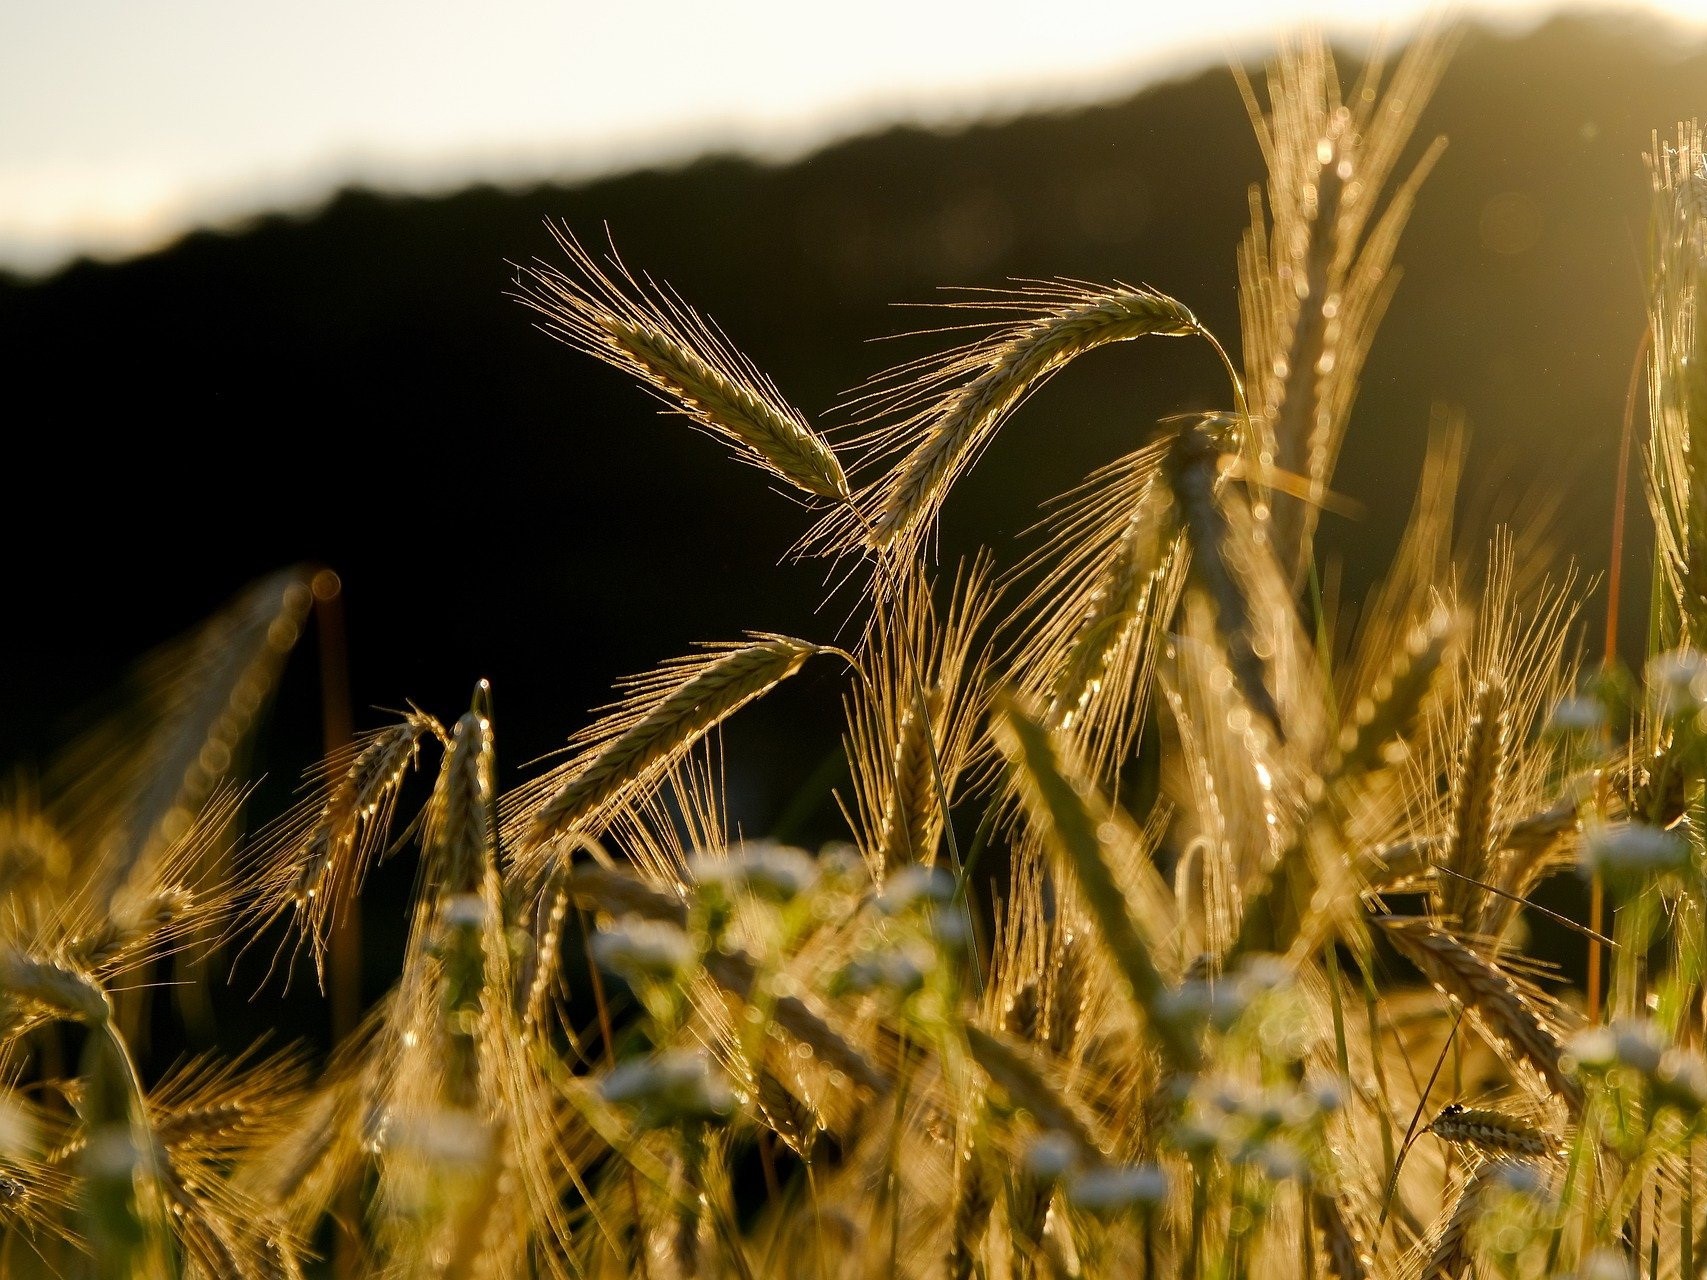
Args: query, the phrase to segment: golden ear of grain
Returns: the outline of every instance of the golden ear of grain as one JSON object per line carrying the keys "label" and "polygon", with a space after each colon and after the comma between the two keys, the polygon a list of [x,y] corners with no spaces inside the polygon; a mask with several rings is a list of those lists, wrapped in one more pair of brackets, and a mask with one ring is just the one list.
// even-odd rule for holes
{"label": "golden ear of grain", "polygon": [[1553,868],[1575,864],[1572,842],[1579,829],[1582,794],[1587,788],[1575,779],[1553,803],[1510,824],[1499,837],[1497,843],[1503,852],[1499,867],[1501,886],[1512,898],[1493,895],[1485,896],[1478,930],[1490,936],[1498,936],[1518,909],[1519,901],[1527,900],[1544,875]]}
{"label": "golden ear of grain", "polygon": [[1359,881],[1375,893],[1394,893],[1411,892],[1431,887],[1434,877],[1434,868],[1439,859],[1442,844],[1439,838],[1418,837],[1362,851],[1355,864]]}
{"label": "golden ear of grain", "polygon": [[847,479],[832,448],[781,395],[775,386],[710,323],[667,290],[635,278],[612,254],[612,272],[605,271],[565,228],[547,225],[571,264],[568,273],[542,263],[518,271],[516,299],[544,317],[543,331],[632,375],[679,409],[700,428],[735,445],[743,458],[808,494],[845,504],[851,498]]}
{"label": "golden ear of grain", "polygon": [[52,959],[32,956],[9,947],[0,949],[0,991],[9,1006],[4,1017],[9,1031],[23,1021],[19,1003],[37,1005],[50,1011],[54,1017],[71,1019],[92,1026],[103,1025],[111,1018],[112,1008],[106,993],[92,976],[82,970]]}
{"label": "golden ear of grain", "polygon": [[1502,1168],[1499,1161],[1480,1164],[1462,1184],[1450,1215],[1431,1245],[1421,1272],[1421,1280],[1460,1280],[1470,1263],[1470,1230],[1482,1211],[1487,1192]]}
{"label": "golden ear of grain", "polygon": [[1312,1186],[1308,1194],[1311,1220],[1323,1239],[1328,1273],[1335,1280],[1366,1280],[1372,1262],[1352,1230],[1338,1197],[1316,1186]]}
{"label": "golden ear of grain", "polygon": [[203,1055],[175,1069],[150,1092],[149,1105],[157,1139],[178,1157],[188,1155],[202,1161],[238,1161],[287,1133],[286,1117],[306,1096],[309,1073],[305,1054],[288,1050],[251,1063],[253,1051],[232,1060]]}
{"label": "golden ear of grain", "polygon": [[1535,1070],[1550,1089],[1568,1105],[1574,1115],[1581,1112],[1584,1096],[1581,1084],[1563,1064],[1561,1042],[1530,998],[1503,969],[1432,923],[1417,918],[1377,917],[1389,941],[1441,992],[1461,1004],[1488,1036]]}
{"label": "golden ear of grain", "polygon": [[111,972],[126,966],[136,952],[145,950],[158,955],[162,938],[185,920],[196,906],[195,893],[182,885],[170,885],[136,895],[124,905],[124,910],[111,913],[94,932],[75,941],[70,949],[78,962],[97,972]]}
{"label": "golden ear of grain", "polygon": [[944,698],[940,687],[925,690],[919,706],[910,705],[903,711],[894,753],[894,781],[883,815],[876,855],[878,873],[916,861],[928,865],[934,863],[938,833],[941,829],[941,805],[935,788],[934,745],[943,717]]}
{"label": "golden ear of grain", "polygon": [[1166,468],[1180,523],[1192,551],[1192,576],[1211,603],[1229,670],[1250,708],[1268,722],[1278,741],[1287,737],[1262,661],[1253,644],[1249,599],[1228,558],[1230,539],[1229,523],[1217,493],[1227,419],[1207,418],[1182,426],[1169,453]]}
{"label": "golden ear of grain", "polygon": [[1102,830],[1112,826],[1112,806],[1087,784],[1070,776],[1053,737],[1033,710],[1013,695],[998,698],[991,723],[995,739],[1014,772],[1029,824],[1042,833],[1077,886],[1138,1007],[1171,1063],[1179,1069],[1195,1070],[1202,1052],[1193,1034],[1163,1009],[1167,986],[1121,892],[1102,847]]}
{"label": "golden ear of grain", "polygon": [[1080,486],[1052,501],[1037,529],[1045,538],[1010,574],[1010,580],[1036,579],[1002,628],[1016,633],[1006,679],[1039,703],[1050,727],[1068,730],[1092,777],[1105,785],[1130,750],[1148,717],[1155,654],[1177,605],[1189,559],[1182,536],[1174,531],[1167,488],[1161,472],[1170,439],[1156,440],[1092,472]]}
{"label": "golden ear of grain", "polygon": [[[510,924],[498,862],[494,739],[488,685],[478,684],[470,710],[457,721],[442,760],[423,830],[423,867],[398,994],[389,1011],[386,1046],[396,1057],[378,1087],[396,1137],[380,1152],[380,1240],[398,1274],[416,1274],[429,1264],[436,1275],[471,1274],[476,1259],[485,1259],[480,1274],[513,1273],[520,1257],[561,1248],[570,1234],[561,1198],[565,1181],[578,1186],[579,1171],[559,1141],[558,1097],[537,1044],[523,1036],[515,1000]],[[418,1200],[424,1188],[429,1193],[424,1215]]]}
{"label": "golden ear of grain", "polygon": [[799,670],[809,656],[827,651],[819,646],[780,635],[755,635],[750,642],[708,646],[706,652],[678,659],[627,683],[629,698],[571,742],[575,758],[506,798],[510,820],[518,824],[517,852],[525,858],[538,856],[558,837],[597,829],[616,807],[639,798],[710,729]]}
{"label": "golden ear of grain", "polygon": [[982,677],[987,650],[975,649],[995,596],[988,586],[988,560],[981,559],[957,572],[946,613],[941,617],[932,599],[932,585],[922,570],[915,569],[891,599],[880,601],[863,649],[864,678],[845,700],[848,727],[844,740],[853,782],[854,813],[849,816],[862,850],[878,880],[894,869],[911,863],[934,864],[948,806],[953,805],[972,751],[987,692]]}
{"label": "golden ear of grain", "polygon": [[1351,718],[1341,731],[1337,748],[1327,770],[1330,777],[1351,777],[1404,757],[1406,736],[1424,705],[1460,628],[1456,616],[1439,608],[1413,630],[1389,666],[1370,689],[1356,700]]}
{"label": "golden ear of grain", "polygon": [[569,897],[561,882],[569,866],[564,863],[553,869],[548,879],[537,907],[531,973],[524,987],[518,987],[518,1011],[522,1036],[532,1038],[543,1024],[547,1001],[558,978],[558,968],[564,927],[569,909]]}
{"label": "golden ear of grain", "polygon": [[1427,1131],[1448,1142],[1468,1147],[1490,1156],[1541,1158],[1556,1154],[1560,1145],[1558,1138],[1535,1127],[1518,1116],[1488,1108],[1469,1108],[1455,1105],[1445,1109],[1429,1124]]}
{"label": "golden ear of grain", "polygon": [[301,1094],[305,1062],[289,1052],[247,1067],[242,1059],[226,1062],[204,1056],[173,1072],[149,1097],[147,1106],[157,1150],[155,1173],[181,1250],[191,1265],[189,1273],[249,1280],[298,1275],[304,1245],[281,1203],[266,1201],[228,1176],[232,1164],[283,1131],[282,1116]]}
{"label": "golden ear of grain", "polygon": [[1063,281],[1043,282],[1008,296],[988,297],[964,305],[994,312],[1020,312],[1023,318],[936,359],[910,363],[878,377],[859,401],[871,426],[860,442],[862,466],[903,455],[887,474],[854,496],[855,509],[833,513],[807,538],[836,553],[864,548],[890,552],[898,564],[913,559],[954,482],[974,463],[1013,409],[1041,384],[1076,357],[1102,346],[1149,336],[1186,336],[1205,332],[1186,306],[1154,290],[1121,286],[1097,288]]}
{"label": "golden ear of grain", "polygon": [[34,786],[21,778],[9,786],[0,789],[0,891],[19,913],[39,917],[51,908],[52,902],[65,892],[73,863],[72,848],[52,818],[43,811],[41,799]]}
{"label": "golden ear of grain", "polygon": [[1159,545],[1157,532],[1144,511],[1135,512],[1103,576],[1096,583],[1069,648],[1060,663],[1049,693],[1047,712],[1049,722],[1064,729],[1073,726],[1090,698],[1098,691],[1112,660],[1145,615],[1159,583],[1173,559],[1173,544]]}
{"label": "golden ear of grain", "polygon": [[950,1243],[946,1269],[951,1280],[975,1280],[994,1204],[996,1181],[981,1135],[975,1134],[964,1143],[960,1158],[956,1163],[955,1195],[950,1226]]}
{"label": "golden ear of grain", "polygon": [[1472,694],[1470,711],[1452,784],[1451,820],[1442,863],[1449,874],[1437,877],[1434,886],[1437,913],[1473,925],[1479,921],[1475,909],[1482,892],[1472,881],[1486,881],[1495,851],[1494,826],[1499,813],[1507,766],[1509,723],[1505,683],[1496,675],[1479,683]]}
{"label": "golden ear of grain", "polygon": [[[1650,232],[1649,393],[1648,502],[1653,515],[1665,587],[1680,617],[1687,621],[1687,641],[1700,646],[1707,637],[1707,516],[1703,516],[1703,476],[1707,476],[1707,273],[1707,135],[1698,121],[1678,124],[1675,143],[1662,145],[1657,134],[1647,159],[1654,192]],[[1663,648],[1684,638],[1674,633],[1660,637]]]}
{"label": "golden ear of grain", "polygon": [[75,848],[102,851],[100,871],[87,871],[111,894],[190,824],[242,757],[242,748],[300,634],[311,600],[307,570],[294,567],[254,583],[195,633],[153,655],[138,673],[149,723],[143,733],[130,732],[122,722],[101,728],[73,747],[49,774],[48,789],[62,797],[63,829]]}
{"label": "golden ear of grain", "polygon": [[1274,551],[1295,583],[1308,561],[1318,502],[1329,483],[1366,354],[1393,288],[1392,257],[1422,180],[1440,153],[1440,142],[1430,149],[1377,217],[1378,201],[1444,65],[1444,40],[1428,29],[1413,41],[1384,92],[1379,58],[1372,61],[1349,96],[1343,96],[1333,57],[1319,35],[1288,47],[1269,75],[1270,110],[1265,112],[1242,74],[1239,79],[1269,173],[1266,216],[1260,196],[1252,191],[1252,224],[1240,248],[1240,291],[1245,363],[1257,436],[1251,443],[1261,468],[1306,476],[1311,500],[1293,502],[1262,494],[1257,508],[1270,521]]}
{"label": "golden ear of grain", "polygon": [[1179,302],[1151,290],[1116,289],[1056,308],[1012,330],[990,344],[984,369],[937,410],[922,439],[888,484],[870,535],[876,548],[888,547],[934,515],[954,478],[968,466],[1006,416],[1036,384],[1079,355],[1104,345],[1150,335],[1183,336],[1198,331],[1197,319]]}
{"label": "golden ear of grain", "polygon": [[397,793],[417,759],[423,740],[448,738],[435,718],[413,711],[401,721],[366,735],[319,767],[319,785],[304,803],[272,824],[257,838],[249,916],[264,925],[289,912],[311,947],[318,972],[323,963],[328,929],[358,889],[369,866],[388,838]]}
{"label": "golden ear of grain", "polygon": [[426,839],[431,853],[434,883],[441,893],[479,894],[488,870],[493,864],[496,850],[495,801],[495,754],[491,722],[478,710],[463,715],[454,726],[450,746],[445,755],[429,814]]}
{"label": "golden ear of grain", "polygon": [[339,1044],[310,1092],[285,1105],[252,1150],[237,1162],[229,1177],[231,1184],[260,1202],[275,1207],[294,1233],[311,1236],[358,1165],[371,1156],[376,1128],[382,1115],[382,1085],[395,1072],[398,1041],[391,1023],[398,996],[394,988],[369,1012],[355,1032]]}
{"label": "golden ear of grain", "polygon": [[1071,1052],[1079,1039],[1089,1001],[1091,958],[1085,939],[1078,933],[1057,926],[1052,956],[1054,967],[1048,987],[1046,1033],[1045,1042],[1053,1054],[1063,1057]]}
{"label": "golden ear of grain", "polygon": [[969,1024],[966,1029],[968,1048],[972,1057],[995,1084],[1003,1090],[1013,1104],[1030,1112],[1042,1127],[1063,1134],[1072,1140],[1084,1159],[1097,1159],[1100,1153],[1094,1137],[1092,1119],[1080,1105],[1049,1082],[1049,1069],[1031,1049]]}
{"label": "golden ear of grain", "polygon": [[441,766],[428,821],[429,876],[437,909],[432,949],[437,959],[439,1032],[444,1054],[441,1088],[444,1106],[472,1112],[480,1103],[483,1079],[493,1073],[483,1059],[482,1047],[503,1024],[494,1016],[508,1005],[508,988],[492,967],[504,952],[504,923],[496,869],[496,839],[494,742],[490,721],[478,708],[459,718]]}

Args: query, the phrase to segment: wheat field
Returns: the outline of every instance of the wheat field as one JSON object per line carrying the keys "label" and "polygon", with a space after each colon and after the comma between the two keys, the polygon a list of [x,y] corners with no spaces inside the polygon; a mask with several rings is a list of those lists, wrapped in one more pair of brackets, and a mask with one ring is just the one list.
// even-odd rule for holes
{"label": "wheat field", "polygon": [[[1322,43],[1301,36],[1244,93],[1268,172],[1239,245],[1239,333],[1213,335],[1184,301],[1140,285],[1046,278],[968,295],[945,320],[946,350],[874,377],[821,426],[677,293],[557,225],[553,255],[517,268],[513,292],[549,335],[624,371],[803,506],[798,556],[822,561],[834,590],[817,639],[762,633],[716,642],[638,676],[514,790],[500,789],[492,698],[384,716],[313,769],[289,812],[257,816],[241,761],[289,654],[327,599],[329,574],[290,570],[260,582],[148,667],[147,726],[101,730],[0,799],[0,1275],[81,1277],[570,1277],[1032,1280],[1078,1277],[1682,1280],[1707,1273],[1707,920],[1707,225],[1707,150],[1698,123],[1654,135],[1646,330],[1623,431],[1655,534],[1649,635],[1601,642],[1582,621],[1641,567],[1550,559],[1535,528],[1457,526],[1464,429],[1440,419],[1422,475],[1387,478],[1413,513],[1390,570],[1360,610],[1342,606],[1315,542],[1319,514],[1373,499],[1332,488],[1363,365],[1395,286],[1401,234],[1441,145],[1412,135],[1452,43],[1438,30],[1344,84]],[[1226,376],[1221,409],[1166,418],[1049,507],[1025,554],[938,565],[934,532],[961,479],[1018,407],[1087,351],[1163,338],[1206,344]],[[390,856],[417,867],[401,971],[328,1060],[280,1043],[143,1070],[178,982],[340,983],[339,931],[371,869]],[[734,835],[726,806],[720,725],[812,663],[844,682],[842,840],[813,851]],[[1539,921],[1572,953],[1536,954]],[[1586,902],[1578,919],[1536,900]]]}

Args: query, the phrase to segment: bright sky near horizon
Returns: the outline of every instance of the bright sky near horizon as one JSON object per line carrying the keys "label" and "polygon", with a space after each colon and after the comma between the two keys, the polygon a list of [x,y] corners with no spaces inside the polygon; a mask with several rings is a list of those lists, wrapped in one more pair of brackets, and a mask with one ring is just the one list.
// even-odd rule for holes
{"label": "bright sky near horizon", "polygon": [[[608,0],[293,0],[290,5],[218,0],[0,0],[0,267],[45,272],[79,252],[114,258],[151,248],[195,225],[224,223],[263,209],[307,207],[347,181],[403,190],[438,190],[471,181],[583,176],[684,158],[714,146],[778,158],[892,120],[941,123],[1128,93],[1148,80],[1268,46],[1283,29],[1310,20],[1348,38],[1405,28],[1440,4],[1420,0],[1073,0],[1044,8],[1015,0]],[[1459,10],[1521,24],[1563,7],[1663,13],[1707,28],[1707,0],[1582,5],[1520,0],[1468,0]]]}

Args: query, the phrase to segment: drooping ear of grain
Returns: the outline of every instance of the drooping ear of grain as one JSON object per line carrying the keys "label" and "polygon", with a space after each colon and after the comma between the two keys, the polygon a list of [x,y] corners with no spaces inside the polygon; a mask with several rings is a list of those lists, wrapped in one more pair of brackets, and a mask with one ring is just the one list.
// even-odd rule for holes
{"label": "drooping ear of grain", "polygon": [[870,537],[879,548],[890,546],[934,515],[954,478],[975,457],[1007,414],[1036,384],[1079,355],[1103,345],[1150,335],[1181,336],[1197,331],[1197,320],[1185,307],[1164,295],[1146,290],[1113,290],[1055,310],[1015,330],[1002,342],[991,345],[985,369],[946,404],[888,486]]}
{"label": "drooping ear of grain", "polygon": [[25,1023],[29,1006],[39,1006],[53,1017],[79,1021],[91,1026],[104,1024],[113,1013],[107,994],[88,973],[54,959],[30,955],[11,948],[0,949],[0,993],[5,999],[3,1032],[8,1038]]}
{"label": "drooping ear of grain", "polygon": [[516,299],[543,316],[545,332],[636,377],[704,430],[735,445],[743,458],[808,494],[845,504],[851,498],[847,480],[833,449],[781,395],[774,384],[713,325],[664,288],[636,279],[613,255],[610,272],[595,261],[566,228],[549,227],[570,264],[568,273],[543,263],[518,271]]}
{"label": "drooping ear of grain", "polygon": [[1529,997],[1501,967],[1426,920],[1378,917],[1385,934],[1393,944],[1440,991],[1461,1004],[1490,1036],[1535,1070],[1550,1089],[1576,1113],[1580,1113],[1584,1099],[1582,1085],[1564,1065],[1560,1038],[1549,1026]]}
{"label": "drooping ear of grain", "polygon": [[934,362],[909,365],[879,379],[866,401],[875,420],[894,414],[900,419],[877,426],[866,436],[864,457],[872,461],[903,454],[897,466],[855,497],[857,513],[831,513],[818,534],[833,552],[860,547],[892,552],[897,562],[912,560],[956,479],[973,465],[1012,410],[1049,377],[1080,355],[1106,345],[1147,336],[1185,336],[1203,332],[1194,315],[1179,302],[1153,290],[1120,286],[1098,289],[1062,282],[1041,284],[1007,299],[995,298],[976,304],[991,309],[1029,311],[1025,318]]}

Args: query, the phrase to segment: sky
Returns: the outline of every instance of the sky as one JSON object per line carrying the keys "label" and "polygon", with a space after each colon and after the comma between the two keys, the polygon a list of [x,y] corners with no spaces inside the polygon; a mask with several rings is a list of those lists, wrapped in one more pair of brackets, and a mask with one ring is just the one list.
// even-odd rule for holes
{"label": "sky", "polygon": [[[1406,0],[859,0],[307,0],[0,0],[0,269],[42,274],[80,253],[110,259],[149,250],[198,225],[228,225],[258,211],[310,208],[345,183],[430,193],[477,180],[513,182],[580,177],[681,160],[715,147],[781,160],[848,134],[903,120],[948,126],[980,117],[1115,97],[1156,79],[1262,50],[1285,28],[1309,21],[1350,39],[1403,30],[1440,4]],[[1560,6],[1527,0],[1471,0],[1455,10],[1520,25],[1561,7],[1658,11],[1707,27],[1707,0]]]}

